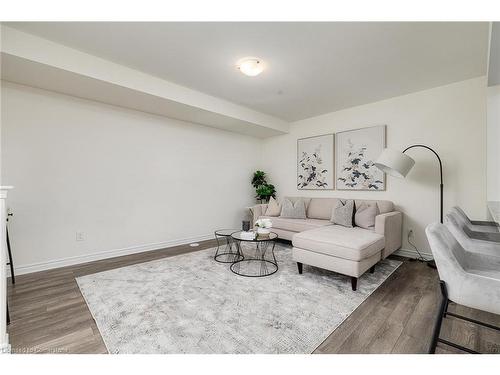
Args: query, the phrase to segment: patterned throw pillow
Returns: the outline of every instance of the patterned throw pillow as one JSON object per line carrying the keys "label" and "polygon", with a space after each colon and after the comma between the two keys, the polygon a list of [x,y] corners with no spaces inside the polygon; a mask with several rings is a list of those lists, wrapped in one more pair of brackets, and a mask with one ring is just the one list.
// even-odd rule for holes
{"label": "patterned throw pillow", "polygon": [[353,220],[354,200],[343,200],[339,199],[336,205],[333,207],[330,221],[335,224],[341,225],[347,227],[353,227]]}
{"label": "patterned throw pillow", "polygon": [[378,207],[376,203],[369,204],[363,201],[356,210],[354,217],[354,221],[356,226],[367,229],[373,229],[375,225],[375,219],[379,212]]}
{"label": "patterned throw pillow", "polygon": [[299,199],[293,203],[289,199],[285,198],[282,203],[281,215],[280,216],[285,218],[304,219],[306,218],[306,209],[304,201],[301,199]]}
{"label": "patterned throw pillow", "polygon": [[270,216],[275,217],[280,215],[281,211],[281,205],[277,203],[277,201],[272,197],[271,197],[268,204],[267,209],[265,213],[265,216]]}

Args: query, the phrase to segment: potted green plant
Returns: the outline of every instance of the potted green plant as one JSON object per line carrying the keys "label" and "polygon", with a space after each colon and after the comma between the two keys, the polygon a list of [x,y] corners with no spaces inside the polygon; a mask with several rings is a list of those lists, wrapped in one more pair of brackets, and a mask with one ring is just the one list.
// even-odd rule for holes
{"label": "potted green plant", "polygon": [[276,192],[274,185],[270,184],[266,184],[259,186],[256,190],[256,197],[262,201],[267,202],[269,201],[270,197],[271,197],[275,198]]}
{"label": "potted green plant", "polygon": [[265,172],[259,170],[254,173],[252,180],[252,185],[256,190],[256,198],[262,202],[268,202],[271,197],[276,198],[276,190],[274,185],[267,183],[266,176]]}
{"label": "potted green plant", "polygon": [[255,171],[251,182],[253,187],[257,189],[258,187],[263,185],[267,183],[266,180],[266,176],[265,172],[258,170],[256,171]]}

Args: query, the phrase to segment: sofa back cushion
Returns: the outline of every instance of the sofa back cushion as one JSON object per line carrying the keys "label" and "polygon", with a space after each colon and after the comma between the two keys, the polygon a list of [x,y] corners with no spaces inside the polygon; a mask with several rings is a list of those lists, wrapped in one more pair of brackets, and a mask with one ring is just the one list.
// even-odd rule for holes
{"label": "sofa back cushion", "polygon": [[[308,218],[325,220],[330,220],[333,207],[335,207],[340,198],[303,198],[306,204],[307,216]],[[355,210],[364,204],[371,205],[376,204],[378,209],[378,213],[382,214],[394,211],[394,205],[392,201],[382,200],[363,200],[355,199]],[[299,197],[288,197],[292,202],[296,201]]]}
{"label": "sofa back cushion", "polygon": [[394,211],[394,205],[392,201],[382,200],[362,200],[356,199],[355,202],[355,206],[356,208],[361,206],[363,202],[369,205],[376,203],[380,214],[382,214]]}
{"label": "sofa back cushion", "polygon": [[339,200],[338,198],[311,198],[309,204],[307,208],[307,217],[313,219],[330,220],[332,214],[332,210],[337,204]]}

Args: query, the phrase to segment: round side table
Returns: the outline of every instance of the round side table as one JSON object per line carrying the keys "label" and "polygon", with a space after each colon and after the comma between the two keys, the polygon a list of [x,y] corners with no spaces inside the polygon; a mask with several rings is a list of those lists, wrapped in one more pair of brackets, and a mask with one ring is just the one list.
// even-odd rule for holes
{"label": "round side table", "polygon": [[[237,252],[243,256],[243,259],[237,260],[230,266],[231,271],[237,275],[249,277],[263,277],[272,275],[278,271],[278,264],[274,252],[276,241],[278,237],[277,233],[272,232],[268,235],[264,236],[260,236],[256,235],[254,239],[246,239],[241,236],[241,230],[232,234],[231,236],[234,241],[237,248]],[[242,251],[241,246],[242,243],[247,243],[255,245],[253,256],[245,256]]]}
{"label": "round side table", "polygon": [[232,239],[231,235],[239,230],[233,229],[222,229],[215,231],[215,238],[217,242],[217,248],[216,252],[214,256],[214,260],[221,263],[234,263],[235,261],[242,260],[243,256],[238,250]]}

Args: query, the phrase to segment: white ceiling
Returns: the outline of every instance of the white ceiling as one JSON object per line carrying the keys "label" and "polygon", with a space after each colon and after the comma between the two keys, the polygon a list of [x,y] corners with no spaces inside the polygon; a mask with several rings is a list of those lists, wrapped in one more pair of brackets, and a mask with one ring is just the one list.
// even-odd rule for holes
{"label": "white ceiling", "polygon": [[[142,71],[181,85],[290,121],[298,120],[353,106],[372,102],[486,74],[488,31],[487,23],[281,23],[116,23],[111,22],[97,23],[51,23],[5,23],[10,26]],[[257,56],[265,60],[267,68],[259,77],[246,77],[234,68],[235,61],[246,56]]]}

